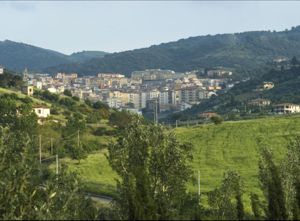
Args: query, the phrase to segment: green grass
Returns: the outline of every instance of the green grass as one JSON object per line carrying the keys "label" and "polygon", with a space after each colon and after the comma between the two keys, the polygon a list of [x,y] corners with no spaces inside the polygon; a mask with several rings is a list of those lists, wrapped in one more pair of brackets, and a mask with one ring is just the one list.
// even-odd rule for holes
{"label": "green grass", "polygon": [[64,163],[68,166],[69,171],[74,172],[80,175],[81,180],[85,186],[86,191],[112,196],[114,196],[116,191],[115,190],[115,184],[116,184],[115,180],[117,177],[116,173],[111,169],[105,156],[106,150],[102,150],[95,153],[91,154],[85,159],[80,161],[80,163],[76,160],[72,160],[68,158],[63,159],[59,162]]}
{"label": "green grass", "polygon": [[[245,191],[244,200],[246,204],[246,211],[250,211],[250,207],[249,196],[250,192],[255,192],[261,195],[257,174],[258,174],[258,149],[257,138],[263,137],[268,144],[273,150],[276,161],[283,159],[289,139],[300,134],[300,115],[295,116],[273,117],[252,120],[225,122],[220,125],[207,124],[189,128],[183,127],[175,129],[178,139],[182,142],[190,142],[194,145],[193,154],[194,159],[191,163],[194,173],[194,179],[188,185],[188,190],[197,193],[197,170],[201,171],[201,192],[204,193],[212,190],[220,185],[225,171],[229,169],[234,170],[239,172],[244,183]],[[78,172],[85,184],[87,189],[93,192],[111,195],[115,194],[114,193],[116,175],[111,169],[104,155],[105,150],[91,155],[79,164],[75,161],[69,160],[66,161],[72,171]]]}
{"label": "green grass", "polygon": [[[289,140],[295,136],[300,134],[300,117],[299,116],[279,117],[272,117],[260,119],[234,122],[226,122],[220,125],[204,125],[192,128],[177,128],[176,133],[179,140],[184,141],[191,142],[194,146],[193,162],[191,163],[196,175],[197,170],[200,170],[201,176],[201,190],[204,192],[210,191],[219,186],[223,178],[223,175],[226,170],[234,170],[239,172],[244,183],[245,191],[244,200],[246,203],[246,209],[250,211],[249,192],[255,192],[261,195],[258,178],[258,151],[259,147],[257,143],[258,138],[263,137],[268,146],[273,150],[275,159],[277,162],[284,157]],[[197,188],[197,182],[193,182],[188,186],[191,191],[196,192]]]}

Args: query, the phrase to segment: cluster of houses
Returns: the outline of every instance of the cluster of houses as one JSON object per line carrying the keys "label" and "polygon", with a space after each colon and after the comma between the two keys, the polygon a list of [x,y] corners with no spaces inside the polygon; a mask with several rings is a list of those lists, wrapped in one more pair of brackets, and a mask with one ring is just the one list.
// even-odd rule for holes
{"label": "cluster of houses", "polygon": [[[236,82],[232,82],[231,78],[232,72],[218,68],[206,71],[204,75],[198,71],[179,73],[171,70],[151,69],[140,71],[134,71],[129,78],[122,74],[116,73],[99,73],[95,76],[87,76],[79,77],[77,73],[58,73],[54,76],[39,73],[31,74],[25,69],[23,73],[23,80],[27,83],[21,90],[25,95],[32,96],[35,90],[47,90],[52,93],[61,94],[66,90],[70,90],[73,95],[83,100],[88,99],[93,102],[100,101],[105,102],[110,108],[125,109],[140,114],[144,112],[182,111],[195,105],[212,96],[217,96],[219,92],[224,92],[233,87]],[[300,105],[287,103],[272,105],[273,113],[281,114],[300,113]],[[50,107],[40,105],[33,108],[40,120],[50,116]],[[248,101],[248,105],[262,107],[271,106],[271,100],[259,98]],[[274,82],[264,82],[257,90],[268,90],[274,87]],[[214,116],[214,112],[204,112],[202,117],[209,117]],[[0,66],[0,74],[4,74],[4,67]]]}
{"label": "cluster of houses", "polygon": [[[207,77],[199,78],[196,71],[180,73],[170,70],[152,69],[148,69],[143,71],[134,71],[129,78],[122,74],[116,73],[99,73],[95,76],[86,76],[80,77],[75,73],[58,73],[53,76],[46,74],[29,74],[26,69],[23,74],[23,79],[29,85],[24,91],[34,89],[32,88],[47,90],[52,93],[62,94],[65,90],[70,90],[73,96],[79,97],[81,100],[88,99],[93,102],[100,101],[105,102],[110,108],[125,109],[139,113],[142,111],[153,111],[156,107],[158,112],[169,111],[182,111],[212,96],[217,96],[217,91],[227,90],[233,86],[230,78],[224,78],[224,75],[228,76],[232,75],[232,72],[217,70],[208,71],[206,75],[217,76],[222,75],[222,78],[217,78]],[[25,93],[30,94],[30,90]]]}

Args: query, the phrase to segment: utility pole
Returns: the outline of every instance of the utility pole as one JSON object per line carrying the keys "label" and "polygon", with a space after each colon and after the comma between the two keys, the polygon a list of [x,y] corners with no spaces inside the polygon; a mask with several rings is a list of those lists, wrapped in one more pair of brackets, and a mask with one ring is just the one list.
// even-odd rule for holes
{"label": "utility pole", "polygon": [[157,108],[158,102],[156,98],[155,100],[154,104],[155,102],[154,111],[154,124],[157,125],[158,121],[158,106]]}
{"label": "utility pole", "polygon": [[58,154],[56,154],[56,173],[58,176]]}
{"label": "utility pole", "polygon": [[155,105],[156,103],[155,108],[155,112],[156,118],[155,116],[156,122],[155,123],[157,126],[158,122],[158,100],[156,99]]}
{"label": "utility pole", "polygon": [[80,131],[78,130],[77,143],[79,149],[80,141]]}
{"label": "utility pole", "polygon": [[39,155],[40,165],[42,162],[42,144],[41,135],[39,135]]}
{"label": "utility pole", "polygon": [[200,201],[200,196],[201,192],[199,191],[201,191],[200,186],[200,172],[198,169],[198,196]]}
{"label": "utility pole", "polygon": [[154,126],[156,123],[156,102],[155,105],[153,108],[153,116]]}
{"label": "utility pole", "polygon": [[176,129],[178,125],[178,120],[176,120]]}
{"label": "utility pole", "polygon": [[53,152],[53,140],[51,136],[50,141],[50,146],[51,150],[50,148],[51,154],[52,156]]}

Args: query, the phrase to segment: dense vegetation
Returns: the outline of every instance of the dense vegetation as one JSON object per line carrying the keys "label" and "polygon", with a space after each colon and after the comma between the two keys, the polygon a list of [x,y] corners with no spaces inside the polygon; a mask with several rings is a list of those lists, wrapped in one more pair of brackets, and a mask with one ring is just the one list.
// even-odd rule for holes
{"label": "dense vegetation", "polygon": [[260,31],[229,34],[209,35],[205,36],[193,37],[173,42],[156,45],[146,48],[110,54],[100,59],[94,59],[81,64],[70,64],[44,69],[53,73],[59,71],[74,71],[83,74],[96,74],[100,70],[103,72],[119,72],[128,75],[133,71],[155,68],[170,69],[177,71],[185,71],[218,66],[228,67],[237,69],[244,74],[248,75],[247,71],[252,69],[259,70],[266,62],[270,61],[277,56],[285,56],[289,57],[296,56],[300,56],[300,40],[300,27],[296,27],[282,32]]}
{"label": "dense vegetation", "polygon": [[58,52],[29,45],[6,40],[7,41],[0,41],[0,65],[2,65],[9,69],[17,71],[23,71],[26,67],[30,70],[39,71],[47,67],[61,64],[65,64],[73,62],[81,62],[86,61],[93,58],[100,58],[104,56],[105,52],[90,51],[86,51],[75,53],[69,56]]}

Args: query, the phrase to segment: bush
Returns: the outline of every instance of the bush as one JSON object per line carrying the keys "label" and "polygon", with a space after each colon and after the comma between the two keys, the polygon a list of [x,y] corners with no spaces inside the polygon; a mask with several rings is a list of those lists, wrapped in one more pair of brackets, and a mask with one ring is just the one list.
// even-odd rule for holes
{"label": "bush", "polygon": [[67,97],[63,98],[62,97],[59,101],[59,104],[63,105],[67,107],[73,107],[71,106],[75,105],[75,101]]}
{"label": "bush", "polygon": [[104,135],[108,136],[112,136],[116,135],[116,131],[114,130],[108,130],[104,127],[99,127],[92,133],[96,136],[106,136]]}
{"label": "bush", "polygon": [[209,119],[216,125],[221,124],[223,122],[223,118],[220,116],[214,116]]}
{"label": "bush", "polygon": [[74,96],[71,98],[75,101],[79,102],[80,100],[80,98],[76,96]]}
{"label": "bush", "polygon": [[89,114],[88,113],[87,119],[87,123],[96,123],[100,121],[101,119],[101,114],[98,112],[93,112]]}
{"label": "bush", "polygon": [[50,110],[51,114],[56,115],[60,114],[59,113],[59,109],[55,106],[53,106]]}
{"label": "bush", "polygon": [[72,94],[70,90],[66,89],[65,91],[64,89],[64,95],[71,97],[72,97]]}
{"label": "bush", "polygon": [[22,102],[27,104],[32,103],[32,99],[29,97],[24,97],[26,98],[21,98],[21,100]]}

